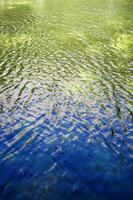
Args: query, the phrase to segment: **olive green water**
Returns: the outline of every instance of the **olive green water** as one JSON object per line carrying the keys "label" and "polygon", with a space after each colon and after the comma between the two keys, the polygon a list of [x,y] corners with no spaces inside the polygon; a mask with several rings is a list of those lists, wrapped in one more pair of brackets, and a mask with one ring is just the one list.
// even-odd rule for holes
{"label": "olive green water", "polygon": [[[51,92],[55,86],[58,93],[63,91],[63,98],[67,97],[71,95],[79,100],[79,95],[81,101],[89,101],[88,94],[94,96],[93,101],[107,99],[112,103],[120,106],[119,101],[119,96],[130,112],[131,104],[132,81],[131,77],[132,55],[132,22],[133,16],[131,11],[132,7],[132,1],[119,0],[115,1],[100,0],[75,0],[71,1],[69,0],[29,1],[8,1],[0,0],[0,86],[1,100],[5,106],[13,111],[20,102],[22,103],[21,108],[27,106],[35,98],[40,98],[48,92]],[[57,94],[53,92],[54,98]]]}
{"label": "olive green water", "polygon": [[[88,134],[84,141],[88,144],[92,142],[99,141],[100,145],[112,151],[120,157],[120,162],[127,160],[133,159],[132,114],[132,88],[133,84],[132,80],[133,50],[133,16],[132,12],[133,4],[133,0],[27,0],[0,0],[0,135],[0,155],[2,163],[13,158],[27,148],[32,155],[34,141],[43,141],[48,144],[56,143],[58,147],[65,142],[75,141],[75,147],[80,139],[79,135],[83,133],[87,130]],[[38,155],[43,155],[42,148],[36,156],[39,159]],[[36,142],[36,148],[40,148],[38,143]],[[46,124],[48,119],[51,124]],[[30,154],[26,156],[29,160]]]}

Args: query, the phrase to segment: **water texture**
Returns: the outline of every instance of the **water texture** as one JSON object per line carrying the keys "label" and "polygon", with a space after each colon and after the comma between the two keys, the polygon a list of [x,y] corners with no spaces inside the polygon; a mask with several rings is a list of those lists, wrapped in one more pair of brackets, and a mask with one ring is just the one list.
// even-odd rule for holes
{"label": "water texture", "polygon": [[133,18],[132,10],[133,6],[133,0],[0,0],[0,200],[120,200],[129,200],[133,199],[133,117],[132,109],[133,85],[132,79],[133,65],[133,28],[132,26]]}

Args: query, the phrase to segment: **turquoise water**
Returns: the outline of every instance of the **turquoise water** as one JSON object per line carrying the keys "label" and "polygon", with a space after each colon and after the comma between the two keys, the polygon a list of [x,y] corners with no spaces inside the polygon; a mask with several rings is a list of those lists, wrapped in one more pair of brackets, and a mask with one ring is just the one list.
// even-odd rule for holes
{"label": "turquoise water", "polygon": [[132,108],[133,84],[132,80],[133,64],[133,30],[132,25],[133,17],[132,10],[133,4],[132,0],[35,0],[0,0],[0,200],[114,200],[118,199],[125,200],[129,200],[133,197],[133,119]]}

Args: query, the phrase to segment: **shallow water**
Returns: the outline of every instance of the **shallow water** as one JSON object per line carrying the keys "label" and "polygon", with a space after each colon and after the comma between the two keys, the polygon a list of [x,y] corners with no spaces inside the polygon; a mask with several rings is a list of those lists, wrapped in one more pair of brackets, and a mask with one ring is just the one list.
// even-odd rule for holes
{"label": "shallow water", "polygon": [[133,193],[133,138],[132,91],[133,35],[132,23],[133,19],[132,9],[133,5],[132,0],[25,0],[0,0],[0,200],[111,200],[119,199],[124,200],[132,199]]}

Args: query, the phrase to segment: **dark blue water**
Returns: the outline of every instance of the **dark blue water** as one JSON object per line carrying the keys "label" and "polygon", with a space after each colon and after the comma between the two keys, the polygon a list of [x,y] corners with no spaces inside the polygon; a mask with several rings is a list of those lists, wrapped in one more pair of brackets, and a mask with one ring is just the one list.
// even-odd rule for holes
{"label": "dark blue water", "polygon": [[23,0],[9,1],[0,0],[0,200],[133,200],[133,125],[132,102],[132,14],[132,1],[128,0],[106,1],[108,0],[70,0],[57,0],[53,1],[49,0]]}
{"label": "dark blue water", "polygon": [[[65,113],[65,116],[54,126],[50,120],[45,120],[45,115],[39,116],[34,122],[13,131],[12,134],[6,135],[1,141],[0,183],[0,187],[1,199],[49,199],[97,199],[124,199],[132,199],[133,183],[133,163],[130,155],[132,152],[129,145],[132,145],[130,137],[132,137],[131,131],[128,137],[124,136],[123,128],[114,114],[108,119],[105,112],[102,108],[99,113],[102,117],[101,123],[106,126],[101,131],[99,124],[95,122],[97,115],[96,113],[92,113],[83,105],[78,105],[76,112],[71,117],[69,112]],[[110,120],[114,121],[112,128],[115,133],[119,132],[119,137],[114,135],[111,129],[107,125]],[[127,130],[131,130],[131,120],[127,116],[126,120]],[[53,117],[58,114],[54,111],[52,114]],[[111,106],[107,105],[110,110],[112,111]],[[97,109],[97,104],[96,106],[92,109]],[[7,148],[7,143],[11,144]],[[3,133],[1,129],[1,134]]]}

